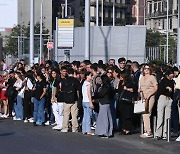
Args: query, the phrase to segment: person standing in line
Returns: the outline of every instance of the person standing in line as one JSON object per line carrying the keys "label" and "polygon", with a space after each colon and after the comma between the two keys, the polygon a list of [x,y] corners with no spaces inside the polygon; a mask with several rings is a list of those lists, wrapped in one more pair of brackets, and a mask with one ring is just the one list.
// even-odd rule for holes
{"label": "person standing in line", "polygon": [[55,121],[57,125],[52,128],[52,129],[56,130],[60,130],[62,129],[63,117],[63,112],[64,100],[62,83],[64,78],[67,76],[63,74],[66,74],[66,69],[64,69],[62,68],[61,72],[61,76],[59,79],[57,72],[54,70],[52,70],[52,77],[53,79],[51,84],[52,92],[51,101],[52,105],[53,113],[55,117]]}
{"label": "person standing in line", "polygon": [[13,120],[23,120],[23,99],[21,93],[22,95],[22,90],[23,82],[22,78],[21,73],[17,72],[15,72],[15,77],[16,81],[13,86],[15,90],[14,91],[13,97],[15,97],[14,107],[15,111],[15,117],[13,117]]}
{"label": "person standing in line", "polygon": [[37,81],[35,86],[33,90],[34,90],[34,96],[33,100],[34,104],[34,126],[40,125],[44,125],[45,120],[44,107],[45,103],[46,87],[46,80],[44,76],[41,72],[38,72],[37,75]]}
{"label": "person standing in line", "polygon": [[158,88],[157,95],[159,96],[157,108],[157,122],[156,133],[155,135],[156,139],[162,139],[160,138],[166,139],[167,134],[166,129],[167,131],[167,118],[168,120],[171,116],[171,107],[173,98],[174,88],[174,81],[173,79],[174,75],[172,71],[170,70],[168,70],[165,74],[165,76],[161,81]]}
{"label": "person standing in line", "polygon": [[91,93],[91,85],[92,77],[91,72],[86,72],[85,76],[85,80],[82,87],[83,103],[82,103],[84,114],[83,113],[82,129],[82,133],[85,134],[89,135],[93,135],[95,134],[91,132],[91,120],[92,110],[94,107],[92,102]]}
{"label": "person standing in line", "polygon": [[112,100],[112,89],[108,76],[105,74],[101,76],[102,83],[100,88],[98,92],[95,92],[94,97],[93,95],[92,99],[99,99],[100,103],[99,102],[100,107],[98,116],[96,124],[95,134],[103,138],[107,138],[112,136],[113,127],[112,116],[111,117],[110,103]]}
{"label": "person standing in line", "polygon": [[72,119],[72,132],[76,133],[77,131],[78,133],[78,126],[79,128],[77,116],[78,116],[78,109],[77,102],[79,99],[79,95],[80,83],[78,79],[74,78],[74,70],[71,68],[69,68],[66,73],[68,72],[68,76],[66,76],[66,77],[62,83],[63,90],[64,94],[64,111],[63,124],[61,132],[68,132],[68,127],[70,115],[71,113]]}
{"label": "person standing in line", "polygon": [[125,73],[121,74],[121,78],[122,78],[119,83],[118,88],[118,93],[119,95],[117,107],[118,111],[119,118],[121,126],[122,132],[120,134],[126,135],[130,135],[132,130],[132,126],[133,112],[133,105],[134,93],[135,87],[133,82],[131,78],[131,73],[127,71]]}
{"label": "person standing in line", "polygon": [[155,94],[158,88],[157,84],[158,84],[156,79],[155,76],[152,75],[152,72],[150,66],[151,65],[145,64],[143,70],[143,75],[140,80],[139,83],[140,83],[140,87],[138,91],[142,93],[142,96],[146,101],[147,110],[146,113],[142,114],[143,118],[144,126],[144,133],[140,135],[140,137],[145,138],[153,137],[152,131],[151,130],[150,119],[152,110],[155,100]]}

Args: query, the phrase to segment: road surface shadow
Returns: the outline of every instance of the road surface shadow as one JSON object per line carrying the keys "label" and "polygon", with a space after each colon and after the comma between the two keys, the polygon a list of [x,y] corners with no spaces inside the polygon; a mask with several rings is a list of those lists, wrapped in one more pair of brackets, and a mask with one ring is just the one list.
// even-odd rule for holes
{"label": "road surface shadow", "polygon": [[0,136],[3,136],[1,137],[5,136],[9,136],[15,134],[14,132],[9,132],[11,133],[4,133],[0,134]]}

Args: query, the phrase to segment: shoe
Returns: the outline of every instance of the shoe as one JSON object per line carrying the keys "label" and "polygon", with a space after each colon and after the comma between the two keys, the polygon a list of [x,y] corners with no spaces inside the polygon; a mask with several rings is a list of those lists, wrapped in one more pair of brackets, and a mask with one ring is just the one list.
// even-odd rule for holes
{"label": "shoe", "polygon": [[36,123],[37,125],[41,126],[42,124],[42,122],[38,120]]}
{"label": "shoe", "polygon": [[4,118],[8,118],[9,117],[5,114],[4,114],[0,117]]}
{"label": "shoe", "polygon": [[16,122],[17,121],[23,120],[20,118],[16,118]]}
{"label": "shoe", "polygon": [[176,141],[180,142],[180,135],[176,140]]}
{"label": "shoe", "polygon": [[29,121],[26,119],[25,118],[24,123],[27,123]]}
{"label": "shoe", "polygon": [[110,138],[108,136],[104,135],[100,135],[100,138]]}
{"label": "shoe", "polygon": [[162,137],[156,136],[155,135],[155,140],[160,140],[161,138]]}
{"label": "shoe", "polygon": [[77,130],[72,130],[73,133],[77,133],[79,131]]}
{"label": "shoe", "polygon": [[62,128],[62,127],[58,125],[56,126],[55,126],[51,129],[56,130],[61,130]]}
{"label": "shoe", "polygon": [[48,121],[44,124],[47,126],[51,125],[50,124],[50,122]]}
{"label": "shoe", "polygon": [[2,113],[0,113],[0,117],[2,117]]}
{"label": "shoe", "polygon": [[91,132],[87,132],[89,133],[86,133],[86,135],[94,136],[95,134]]}
{"label": "shoe", "polygon": [[167,140],[167,138],[166,137],[162,137],[163,140]]}
{"label": "shoe", "polygon": [[15,112],[12,112],[12,116],[15,116]]}
{"label": "shoe", "polygon": [[90,129],[95,130],[95,127],[93,126],[90,127],[92,128]]}
{"label": "shoe", "polygon": [[52,126],[57,125],[57,123],[55,122],[51,124]]}
{"label": "shoe", "polygon": [[37,126],[36,122],[33,122],[33,125],[36,126]]}
{"label": "shoe", "polygon": [[62,129],[62,130],[60,131],[65,133],[69,131]]}
{"label": "shoe", "polygon": [[29,122],[32,123],[34,122],[33,118],[28,119]]}
{"label": "shoe", "polygon": [[152,134],[144,133],[145,134],[141,134],[140,137],[143,138],[152,138],[154,136]]}

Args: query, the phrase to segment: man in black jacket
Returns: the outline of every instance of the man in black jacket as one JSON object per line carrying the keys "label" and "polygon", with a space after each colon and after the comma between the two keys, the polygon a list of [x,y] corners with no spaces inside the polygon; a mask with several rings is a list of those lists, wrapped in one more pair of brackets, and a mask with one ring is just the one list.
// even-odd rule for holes
{"label": "man in black jacket", "polygon": [[62,87],[65,87],[63,88],[64,94],[64,110],[63,127],[62,125],[63,129],[62,128],[61,132],[68,132],[68,126],[70,113],[71,113],[72,119],[72,132],[78,132],[78,119],[77,121],[78,111],[77,103],[79,96],[79,88],[80,84],[78,80],[77,79],[73,77],[74,72],[75,71],[71,68],[67,70],[68,74],[68,75],[62,83]]}

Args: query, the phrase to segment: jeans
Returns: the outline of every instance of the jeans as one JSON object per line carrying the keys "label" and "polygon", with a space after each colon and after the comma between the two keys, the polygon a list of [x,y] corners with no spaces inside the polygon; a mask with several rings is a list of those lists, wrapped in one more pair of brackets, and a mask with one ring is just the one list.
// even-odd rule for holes
{"label": "jeans", "polygon": [[88,102],[83,102],[82,106],[83,104],[84,116],[83,114],[82,128],[82,132],[84,133],[91,132],[91,121],[92,109],[90,107],[90,103]]}
{"label": "jeans", "polygon": [[45,104],[45,98],[43,98],[40,100],[39,101],[35,98],[33,99],[34,103],[34,122],[38,122],[42,123],[45,122],[44,106]]}
{"label": "jeans", "polygon": [[15,104],[14,102],[14,107],[16,118],[24,119],[23,118],[23,101],[21,96],[17,95],[17,98]]}

